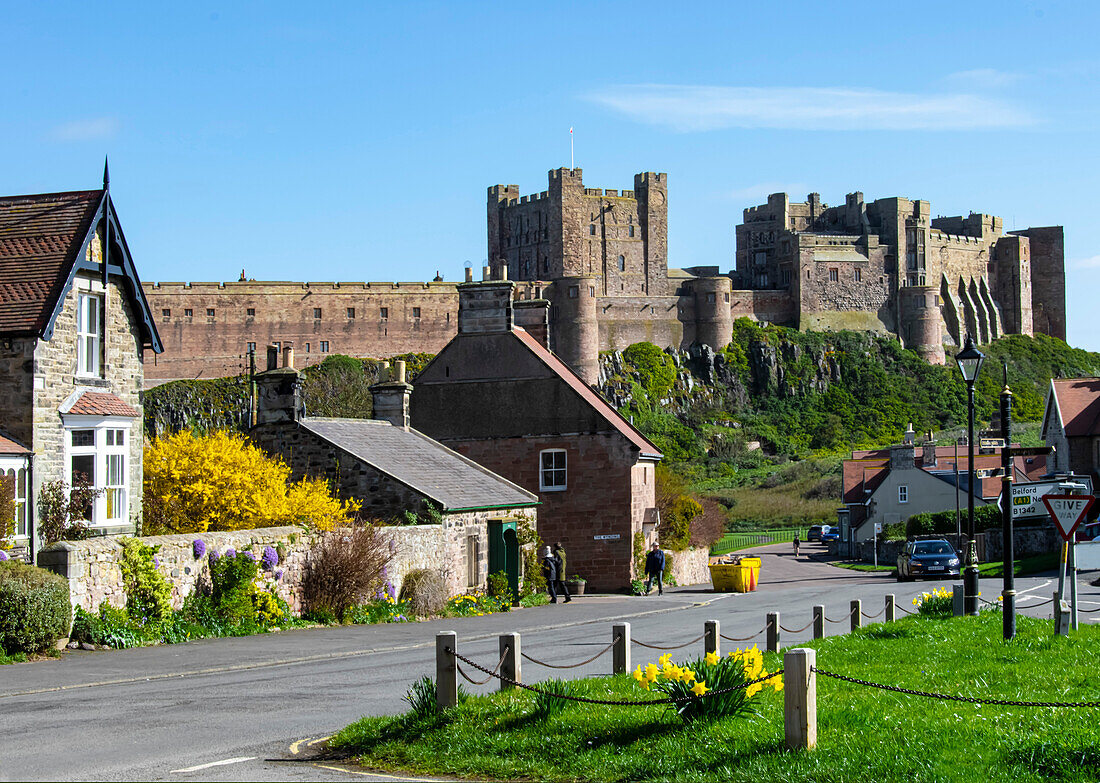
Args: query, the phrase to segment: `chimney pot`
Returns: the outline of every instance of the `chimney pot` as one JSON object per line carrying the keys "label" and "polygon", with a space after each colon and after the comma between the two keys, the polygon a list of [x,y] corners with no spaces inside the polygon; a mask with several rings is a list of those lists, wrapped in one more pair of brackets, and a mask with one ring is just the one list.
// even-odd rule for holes
{"label": "chimney pot", "polygon": [[383,361],[379,369],[378,383],[383,383],[388,382],[390,365],[389,361]]}
{"label": "chimney pot", "polygon": [[406,364],[404,360],[397,360],[394,365],[395,371],[395,381],[398,383],[406,383]]}
{"label": "chimney pot", "polygon": [[272,370],[277,369],[279,365],[279,348],[274,345],[267,345],[267,363],[266,370]]}
{"label": "chimney pot", "polygon": [[503,265],[502,264],[500,271],[500,281],[508,281],[508,267]]}
{"label": "chimney pot", "polygon": [[465,270],[465,282],[469,283],[473,281],[473,271],[471,267],[467,267]]}
{"label": "chimney pot", "polygon": [[291,344],[284,344],[282,351],[282,367],[293,369],[294,367],[294,352]]}
{"label": "chimney pot", "polygon": [[491,280],[491,266],[484,266],[482,270],[482,280],[487,281]]}

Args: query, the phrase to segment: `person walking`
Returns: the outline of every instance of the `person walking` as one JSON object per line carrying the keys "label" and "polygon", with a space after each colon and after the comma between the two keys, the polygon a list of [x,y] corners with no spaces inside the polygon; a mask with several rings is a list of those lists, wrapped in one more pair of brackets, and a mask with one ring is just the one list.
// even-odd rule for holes
{"label": "person walking", "polygon": [[557,561],[552,552],[550,546],[545,546],[543,550],[541,566],[542,572],[547,588],[549,595],[549,603],[557,603],[556,590],[555,590],[558,579]]}
{"label": "person walking", "polygon": [[799,553],[800,543],[799,535],[796,533],[793,540],[793,546],[794,556],[797,557]]}
{"label": "person walking", "polygon": [[656,542],[652,544],[651,549],[646,558],[645,571],[647,577],[646,586],[646,596],[651,592],[653,580],[656,581],[659,596],[663,594],[663,573],[665,566],[665,555]]}
{"label": "person walking", "polygon": [[553,554],[556,564],[558,578],[556,586],[558,591],[564,596],[564,602],[568,603],[572,600],[566,582],[566,555],[563,546],[560,541],[554,544]]}

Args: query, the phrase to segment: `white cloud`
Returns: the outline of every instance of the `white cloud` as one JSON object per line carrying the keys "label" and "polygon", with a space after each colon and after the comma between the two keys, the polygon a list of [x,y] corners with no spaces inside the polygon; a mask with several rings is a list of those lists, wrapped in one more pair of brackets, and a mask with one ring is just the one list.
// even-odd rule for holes
{"label": "white cloud", "polygon": [[991,90],[1007,87],[1018,82],[1024,77],[1020,74],[1002,71],[990,68],[981,68],[956,72],[948,75],[944,79],[946,83],[984,90]]}
{"label": "white cloud", "polygon": [[766,182],[751,185],[727,192],[727,197],[733,200],[759,200],[762,204],[769,194],[778,193],[786,193],[800,196],[810,192],[810,188],[803,183],[790,183]]}
{"label": "white cloud", "polygon": [[50,135],[56,140],[66,142],[78,142],[110,139],[117,135],[120,128],[120,123],[116,117],[99,117],[72,121],[53,128]]}
{"label": "white cloud", "polygon": [[1095,255],[1090,257],[1074,261],[1070,263],[1070,267],[1078,269],[1100,269],[1100,255]]}
{"label": "white cloud", "polygon": [[858,88],[775,88],[640,84],[609,88],[587,95],[588,99],[637,121],[665,127],[682,133],[732,128],[763,128],[813,130],[961,130],[1026,126],[1034,122],[1028,113],[1004,101],[963,93],[913,94]]}

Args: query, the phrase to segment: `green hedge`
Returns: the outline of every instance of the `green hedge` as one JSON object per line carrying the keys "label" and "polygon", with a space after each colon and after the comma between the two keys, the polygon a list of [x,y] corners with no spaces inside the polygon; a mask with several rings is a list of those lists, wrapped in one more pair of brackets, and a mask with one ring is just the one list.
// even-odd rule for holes
{"label": "green hedge", "polygon": [[[916,535],[925,535],[948,534],[956,532],[956,512],[953,509],[934,513],[926,512],[911,516],[905,523],[905,537],[912,537]],[[975,532],[980,533],[990,529],[1001,527],[1001,510],[994,504],[976,507],[974,512]],[[960,512],[960,522],[964,534],[968,531],[967,511],[965,507]]]}
{"label": "green hedge", "polygon": [[49,648],[59,639],[68,635],[71,617],[68,582],[65,578],[48,571],[18,562],[0,563],[0,645],[8,654],[41,652]]}

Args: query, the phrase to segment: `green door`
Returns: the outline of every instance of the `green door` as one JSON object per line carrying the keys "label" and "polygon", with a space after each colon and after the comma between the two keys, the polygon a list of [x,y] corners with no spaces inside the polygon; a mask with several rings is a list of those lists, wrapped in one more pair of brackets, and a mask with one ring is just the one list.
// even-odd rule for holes
{"label": "green door", "polygon": [[519,585],[519,548],[515,520],[489,520],[488,525],[489,544],[488,561],[488,574],[503,572],[507,574],[508,582],[514,597],[518,597]]}

